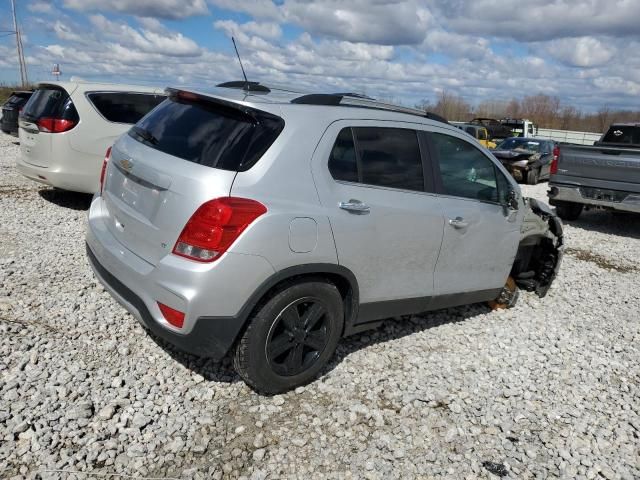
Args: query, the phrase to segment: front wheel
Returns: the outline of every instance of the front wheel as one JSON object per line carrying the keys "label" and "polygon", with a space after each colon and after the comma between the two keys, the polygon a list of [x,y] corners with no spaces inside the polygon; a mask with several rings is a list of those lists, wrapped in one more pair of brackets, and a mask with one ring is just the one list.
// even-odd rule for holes
{"label": "front wheel", "polygon": [[570,221],[577,220],[581,213],[583,209],[583,205],[578,203],[568,202],[564,202],[556,204],[556,213],[561,219]]}
{"label": "front wheel", "polygon": [[291,285],[281,290],[267,301],[250,320],[249,325],[237,344],[234,357],[234,366],[237,372],[249,386],[258,391],[269,394],[282,393],[312,381],[333,355],[342,333],[344,318],[342,298],[337,288],[333,284],[323,281],[311,280]]}

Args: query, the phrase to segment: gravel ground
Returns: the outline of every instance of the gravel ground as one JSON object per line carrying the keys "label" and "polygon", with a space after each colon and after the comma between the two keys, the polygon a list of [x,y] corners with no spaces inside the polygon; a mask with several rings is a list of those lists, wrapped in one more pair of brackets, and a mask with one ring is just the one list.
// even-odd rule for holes
{"label": "gravel ground", "polygon": [[[559,277],[545,299],[524,292],[514,310],[492,312],[482,305],[444,310],[403,321],[391,321],[378,330],[344,340],[323,378],[286,396],[260,397],[240,382],[227,361],[215,363],[182,354],[152,338],[95,280],[85,259],[83,235],[89,197],[48,190],[19,176],[13,166],[18,150],[14,138],[1,135],[0,150],[0,478],[84,479],[84,472],[140,477],[215,479],[224,478],[459,478],[640,478],[640,410],[639,291],[640,224],[638,217],[592,211],[566,227],[567,254]],[[524,189],[526,194],[545,199],[545,183]]]}

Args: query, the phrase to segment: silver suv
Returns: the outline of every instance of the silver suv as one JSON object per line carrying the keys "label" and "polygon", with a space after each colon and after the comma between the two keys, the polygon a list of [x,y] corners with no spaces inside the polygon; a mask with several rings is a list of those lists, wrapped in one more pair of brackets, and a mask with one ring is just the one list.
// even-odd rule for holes
{"label": "silver suv", "polygon": [[232,350],[236,370],[251,387],[265,393],[283,392],[312,380],[331,358],[341,337],[378,326],[382,319],[488,300],[501,307],[514,304],[519,287],[545,295],[557,272],[562,254],[562,226],[547,206],[521,196],[519,187],[500,163],[467,134],[432,115],[347,94],[298,95],[253,84],[240,84],[206,93],[168,89],[168,98],[123,136],[106,155],[99,189],[90,206],[86,251],[97,276],[118,301],[154,333],[190,353],[220,359]]}

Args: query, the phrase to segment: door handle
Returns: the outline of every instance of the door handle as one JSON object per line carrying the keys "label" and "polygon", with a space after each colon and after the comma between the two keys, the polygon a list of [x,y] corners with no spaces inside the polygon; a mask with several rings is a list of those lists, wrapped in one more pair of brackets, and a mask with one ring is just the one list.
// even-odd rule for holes
{"label": "door handle", "polygon": [[366,214],[370,212],[370,207],[367,205],[357,200],[352,199],[347,202],[339,202],[338,207],[349,212],[361,214]]}
{"label": "door handle", "polygon": [[469,226],[469,222],[465,221],[463,218],[458,216],[454,219],[449,219],[449,224],[453,227],[458,229],[465,228]]}

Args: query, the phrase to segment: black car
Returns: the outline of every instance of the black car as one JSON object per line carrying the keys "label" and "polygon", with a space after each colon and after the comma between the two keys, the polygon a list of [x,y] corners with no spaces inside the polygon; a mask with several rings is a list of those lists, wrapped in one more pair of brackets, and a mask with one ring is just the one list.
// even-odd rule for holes
{"label": "black car", "polygon": [[513,137],[505,140],[498,145],[492,152],[495,157],[498,158],[515,179],[519,181],[526,181],[527,184],[533,185],[537,184],[540,180],[549,178],[550,174],[551,163],[559,155],[559,149],[555,141],[532,138]]}
{"label": "black car", "polygon": [[16,136],[18,136],[18,118],[20,112],[33,93],[33,91],[14,91],[2,107],[2,117],[0,123],[0,127],[3,132]]}

